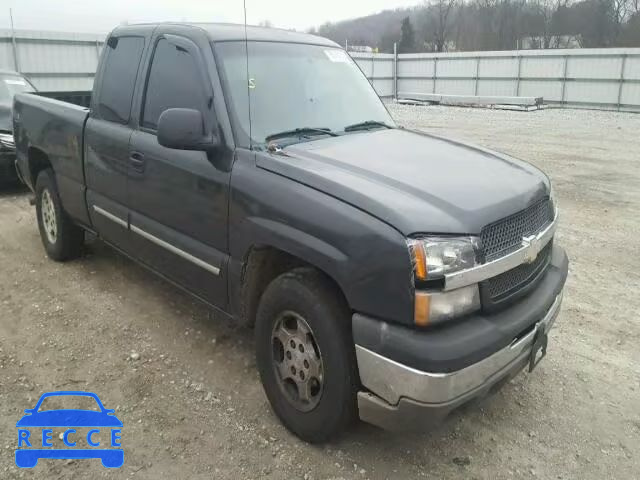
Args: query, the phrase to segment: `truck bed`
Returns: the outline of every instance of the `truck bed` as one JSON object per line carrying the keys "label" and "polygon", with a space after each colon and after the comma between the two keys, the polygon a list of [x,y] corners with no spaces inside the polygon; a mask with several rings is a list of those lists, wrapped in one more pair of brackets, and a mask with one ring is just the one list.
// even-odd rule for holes
{"label": "truck bed", "polygon": [[84,202],[85,185],[83,163],[83,137],[84,127],[89,114],[89,109],[65,102],[33,94],[16,94],[14,101],[14,134],[16,145],[16,155],[18,167],[25,182],[31,189],[35,189],[35,179],[31,172],[35,162],[48,162],[54,169],[62,201],[68,213],[80,220],[88,219]]}
{"label": "truck bed", "polygon": [[73,104],[83,107],[89,108],[92,94],[92,91],[38,91],[37,93],[38,95],[54,99]]}

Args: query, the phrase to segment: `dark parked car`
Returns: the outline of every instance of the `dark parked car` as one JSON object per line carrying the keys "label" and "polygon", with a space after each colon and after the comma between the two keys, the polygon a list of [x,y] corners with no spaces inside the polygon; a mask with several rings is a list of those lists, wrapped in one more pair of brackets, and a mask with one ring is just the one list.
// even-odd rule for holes
{"label": "dark parked car", "polygon": [[13,100],[16,93],[25,92],[34,92],[36,89],[25,77],[16,72],[3,70],[0,70],[0,185],[6,183],[15,182],[17,178],[15,166],[15,147],[13,134],[12,107]]}
{"label": "dark parked car", "polygon": [[320,37],[280,30],[227,25],[160,24],[118,27],[110,34],[98,68],[90,110],[33,95],[16,96],[14,119],[19,171],[35,193],[37,218],[44,247],[51,258],[65,261],[81,254],[85,230],[207,303],[221,315],[255,327],[257,365],[269,402],[285,425],[306,441],[322,441],[342,431],[355,416],[384,428],[409,429],[431,424],[470,400],[493,391],[526,366],[531,370],[547,350],[547,334],[559,312],[568,266],[566,252],[553,240],[558,215],[549,179],[535,167],[505,155],[455,141],[398,127],[356,64],[337,44]]}

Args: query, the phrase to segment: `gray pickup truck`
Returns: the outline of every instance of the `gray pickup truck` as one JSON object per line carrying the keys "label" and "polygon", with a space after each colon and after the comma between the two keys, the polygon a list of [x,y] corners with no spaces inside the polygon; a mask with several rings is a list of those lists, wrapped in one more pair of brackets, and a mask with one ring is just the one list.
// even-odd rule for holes
{"label": "gray pickup truck", "polygon": [[569,262],[563,249],[553,241],[558,211],[547,176],[529,164],[488,150],[397,126],[356,64],[337,44],[319,37],[281,30],[217,24],[161,24],[120,26],[110,34],[101,57],[89,109],[29,94],[15,96],[14,125],[18,171],[34,192],[40,234],[49,257],[61,261],[80,256],[86,230],[211,306],[220,315],[254,327],[257,363],[264,389],[274,412],[289,429],[306,441],[320,442],[340,433],[355,417],[388,429],[426,428],[473,399],[493,391],[524,368],[532,369],[547,350],[547,335],[559,311]]}

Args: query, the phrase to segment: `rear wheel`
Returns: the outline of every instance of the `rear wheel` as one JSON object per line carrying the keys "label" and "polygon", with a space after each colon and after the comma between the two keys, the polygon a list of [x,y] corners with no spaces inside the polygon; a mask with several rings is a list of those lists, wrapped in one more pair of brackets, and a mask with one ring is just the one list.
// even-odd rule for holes
{"label": "rear wheel", "polygon": [[84,240],[84,231],[73,222],[63,210],[57,188],[54,175],[52,169],[47,169],[40,172],[37,177],[35,190],[36,196],[36,212],[41,239],[48,256],[57,261],[63,261],[78,257],[82,252]]}
{"label": "rear wheel", "polygon": [[320,273],[312,269],[302,268],[281,275],[271,282],[261,298],[257,314],[255,331],[257,363],[263,385],[273,410],[287,428],[304,440],[311,442],[322,442],[342,432],[356,417],[357,375],[354,348],[350,330],[350,312],[336,288]]}

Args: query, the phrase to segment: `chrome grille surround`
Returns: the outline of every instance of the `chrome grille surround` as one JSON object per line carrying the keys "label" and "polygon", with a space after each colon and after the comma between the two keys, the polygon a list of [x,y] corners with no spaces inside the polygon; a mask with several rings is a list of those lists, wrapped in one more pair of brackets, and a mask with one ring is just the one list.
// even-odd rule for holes
{"label": "chrome grille surround", "polygon": [[550,256],[553,242],[551,240],[540,252],[535,260],[531,263],[524,263],[514,268],[487,280],[483,284],[483,289],[486,289],[488,296],[487,300],[493,304],[497,303],[524,288],[537,278],[539,273],[543,271],[547,266],[550,260]]}
{"label": "chrome grille surround", "polygon": [[542,231],[553,222],[554,218],[553,204],[548,197],[539,201],[523,210],[483,227],[480,236],[485,262],[489,262],[512,253],[522,247],[523,238],[537,234]]}

